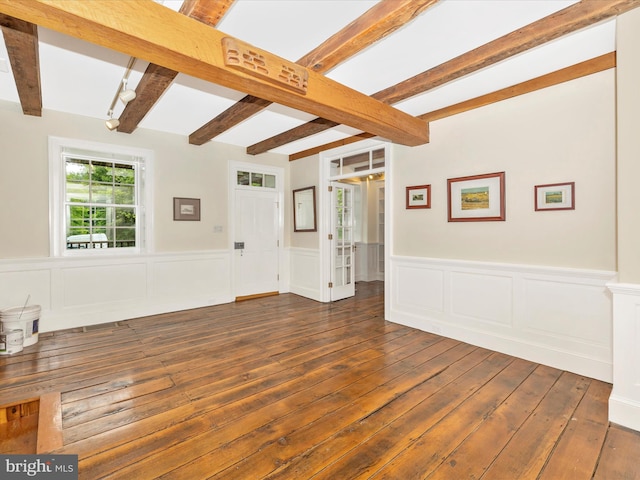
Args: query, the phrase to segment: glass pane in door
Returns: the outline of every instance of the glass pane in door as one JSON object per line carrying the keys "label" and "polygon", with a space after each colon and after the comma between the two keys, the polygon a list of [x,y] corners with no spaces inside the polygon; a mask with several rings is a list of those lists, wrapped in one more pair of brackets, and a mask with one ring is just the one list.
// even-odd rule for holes
{"label": "glass pane in door", "polygon": [[353,221],[352,216],[353,212],[351,206],[353,202],[353,193],[351,189],[337,187],[335,207],[335,233],[334,270],[334,288],[350,284],[353,281],[351,273],[352,263],[352,255]]}

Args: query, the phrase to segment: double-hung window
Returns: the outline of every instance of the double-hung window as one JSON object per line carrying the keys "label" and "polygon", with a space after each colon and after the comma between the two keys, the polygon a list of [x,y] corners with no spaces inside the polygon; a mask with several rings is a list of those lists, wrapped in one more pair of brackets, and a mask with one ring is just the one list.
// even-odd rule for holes
{"label": "double-hung window", "polygon": [[84,254],[91,255],[110,252],[138,253],[149,244],[144,233],[148,231],[145,220],[146,215],[145,186],[147,180],[148,155],[143,151],[99,144],[79,144],[72,140],[52,138],[50,142],[50,160],[52,164],[52,249],[54,255],[73,255]]}

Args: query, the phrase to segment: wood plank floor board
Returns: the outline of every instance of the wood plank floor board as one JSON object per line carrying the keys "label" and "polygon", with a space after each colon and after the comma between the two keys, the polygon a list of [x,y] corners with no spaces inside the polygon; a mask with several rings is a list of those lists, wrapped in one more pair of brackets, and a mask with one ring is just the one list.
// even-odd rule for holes
{"label": "wood plank floor board", "polygon": [[[298,432],[299,443],[292,440],[287,443],[288,451],[301,446],[305,447],[289,453],[290,458],[282,457],[277,458],[278,469],[264,478],[310,478],[318,472],[342,457],[383,427],[431,396],[490,356],[492,352],[459,343],[456,347],[446,349],[421,368],[415,368],[401,375],[352,401],[347,407],[337,410],[319,422],[313,424]],[[256,463],[251,459],[246,459],[235,467],[236,472],[241,468],[251,470]]]}
{"label": "wood plank floor board", "polygon": [[102,417],[79,425],[64,426],[65,419],[63,417],[64,435],[65,444],[72,443],[87,438],[89,438],[109,430],[119,427],[135,423],[144,418],[168,412],[177,407],[191,403],[188,398],[183,392],[170,392],[170,394],[160,398],[129,409],[116,409],[106,417]]}
{"label": "wood plank floor board", "polygon": [[133,371],[139,371],[143,369],[155,368],[159,365],[157,361],[146,358],[142,355],[137,355],[131,358],[119,359],[114,358],[111,362],[107,361],[95,362],[91,365],[87,365],[85,369],[78,367],[55,370],[18,378],[11,382],[2,381],[3,397],[10,401],[36,396],[45,393],[55,391],[65,392],[84,386],[107,382],[109,378],[124,378]]}
{"label": "wood plank floor board", "polygon": [[[407,445],[402,445],[399,454],[375,473],[371,478],[387,480],[401,478],[424,478],[442,463],[444,459],[496,409],[535,369],[535,364],[518,359],[507,366],[478,390],[467,398],[448,415],[413,441],[409,441]],[[429,456],[423,453],[429,451]],[[389,441],[394,441],[392,436]]]}
{"label": "wood plank floor board", "polygon": [[557,381],[534,411],[515,434],[500,455],[493,463],[485,474],[489,478],[505,478],[536,479],[546,463],[548,457],[584,395],[591,380],[568,372],[563,372]]}
{"label": "wood plank floor board", "polygon": [[158,400],[163,397],[167,397],[175,394],[175,385],[169,376],[165,376],[144,382],[138,382],[129,387],[96,395],[71,403],[66,403],[63,408],[64,426],[71,427],[108,416],[145,403]]}
{"label": "wood plank floor board", "polygon": [[155,431],[155,429],[152,429],[152,431]]}
{"label": "wood plank floor board", "polygon": [[638,432],[627,429],[618,425],[613,425],[609,428],[593,479],[595,480],[608,480],[612,479],[621,480],[636,480],[640,479],[640,443],[638,440]]}
{"label": "wood plank floor board", "polygon": [[[193,450],[184,445],[179,446],[188,450],[189,456],[211,448],[215,445],[224,446],[228,451],[232,451],[235,456],[239,453],[237,448],[231,449],[228,444],[238,437],[249,433],[263,425],[269,424],[268,432],[272,432],[273,427],[270,423],[282,416],[285,416],[299,408],[305,412],[304,406],[309,404],[316,396],[325,396],[342,385],[336,382],[337,377],[342,377],[340,381],[347,384],[355,382],[366,373],[385,366],[387,359],[379,360],[380,354],[374,350],[367,350],[368,358],[360,354],[336,362],[343,368],[335,369],[335,365],[327,365],[323,368],[328,378],[320,382],[321,377],[313,378],[312,374],[303,376],[277,388],[273,388],[268,392],[262,392],[259,397],[255,395],[241,402],[236,402],[230,407],[221,412],[217,411],[214,414],[223,418],[234,418],[234,424],[226,432],[222,429],[214,434],[208,434],[195,440],[198,444]],[[220,465],[222,461],[221,453],[216,453],[216,466]],[[133,476],[138,475],[138,470],[132,470],[127,473]],[[366,368],[359,368],[358,363],[367,363]],[[150,467],[143,465],[135,468],[144,470]],[[301,425],[310,422],[309,418],[305,418]],[[184,459],[185,455],[181,452],[177,457]],[[313,386],[313,393],[306,392]],[[157,462],[153,462],[155,468],[159,467]],[[221,420],[215,419],[216,424],[220,424]],[[165,451],[162,456],[171,455]],[[377,362],[379,367],[373,366]],[[206,407],[211,407],[209,402]],[[331,409],[336,409],[334,404]],[[176,463],[173,459],[169,462]]]}
{"label": "wood plank floor board", "polygon": [[359,282],[355,297],[327,304],[289,294],[132,319],[86,328],[75,328],[41,334],[38,343],[15,355],[0,357],[0,398],[9,402],[59,391],[63,445],[53,453],[78,454],[80,479],[224,479],[349,480],[360,478],[411,480],[415,478],[509,480],[533,478],[544,480],[595,478],[601,480],[640,479],[636,458],[640,457],[640,433],[607,423],[607,404],[611,385],[385,321],[382,282]]}
{"label": "wood plank floor board", "polygon": [[[512,362],[514,358],[499,354],[491,354],[484,360],[431,395],[426,396],[410,409],[392,421],[388,421],[388,416],[374,413],[366,420],[372,425],[378,424],[379,428],[375,433],[372,429],[367,432],[370,436],[365,442],[360,439],[348,453],[335,462],[321,470],[314,478],[322,479],[349,478],[370,478],[373,473],[395,457],[419,438],[423,433],[453,411],[466,399],[473,394]],[[403,410],[392,403],[388,406],[397,412]]]}
{"label": "wood plank floor board", "polygon": [[[191,449],[188,445],[180,445],[176,447],[175,451],[165,450],[154,459],[150,459],[122,472],[133,478],[152,468],[155,475],[167,474],[160,469],[178,465],[190,456],[195,460],[207,454],[212,449],[212,445],[222,446],[244,433],[243,428],[251,430],[252,426],[249,422],[254,422],[253,426],[263,424],[267,421],[259,415],[265,410],[269,413],[270,406],[264,406],[262,410],[258,410],[254,415],[247,419],[231,413],[235,406],[231,405],[230,407],[212,412],[212,422],[222,428],[218,431],[212,431],[194,440],[195,444]],[[353,408],[350,417],[343,416],[352,421],[369,413],[362,410],[361,403],[354,403],[355,397],[341,395],[338,400]],[[335,418],[333,414],[338,410],[334,398],[329,398],[330,404],[329,412],[330,419],[322,419],[322,422],[311,422],[317,431],[318,424],[335,426]],[[462,346],[457,354],[465,354],[475,349],[474,347]],[[256,475],[256,465],[252,462],[250,469],[253,473],[250,475]],[[443,359],[440,369],[450,362],[451,358]],[[390,398],[394,397],[397,390],[387,393]],[[331,431],[324,431],[323,436],[331,435]],[[234,455],[235,450],[225,449],[226,453],[230,452]],[[428,376],[428,372],[421,372],[424,378]],[[370,382],[364,382],[370,391]],[[222,458],[217,458],[216,463],[222,462]],[[414,380],[410,383],[414,385],[418,380]],[[240,420],[245,426],[241,429]],[[238,472],[234,470],[233,475],[238,475]],[[201,408],[206,408],[204,401]],[[314,403],[314,410],[319,406]],[[300,425],[308,425],[303,421]],[[309,437],[309,431],[304,436]],[[172,473],[170,477],[178,474]],[[234,460],[238,462],[238,456]]]}
{"label": "wood plank floor board", "polygon": [[528,378],[518,386],[506,400],[484,420],[480,426],[473,432],[430,474],[425,477],[430,480],[471,479],[481,479],[489,467],[500,455],[506,445],[526,420],[535,410],[551,387],[555,384],[562,372],[556,369],[544,366],[538,366]]}
{"label": "wood plank floor board", "polygon": [[[289,396],[278,405],[285,408],[279,413],[269,408],[269,414],[273,416],[265,426],[254,430],[195,460],[185,467],[168,474],[169,478],[192,478],[202,466],[214,462],[219,469],[226,466],[224,458],[230,463],[236,462],[238,457],[249,456],[254,453],[256,444],[261,444],[261,453],[268,447],[279,446],[287,442],[286,438],[302,425],[309,425],[319,420],[322,416],[334,411],[338,408],[352,403],[353,399],[365,393],[362,389],[363,384],[370,389],[372,384],[359,381],[366,375],[381,375],[384,369],[388,375],[394,365],[401,368],[395,371],[395,376],[411,368],[398,362],[390,362],[388,356],[381,358],[380,352],[375,352],[375,357],[359,365],[349,366],[340,369],[338,374],[323,381],[314,387],[312,392],[301,391],[296,395]],[[255,475],[257,471],[256,463],[251,461],[251,470]],[[423,340],[423,344],[432,345],[434,339],[430,338],[428,342]],[[224,455],[232,451],[232,455]],[[277,442],[272,441],[277,437]],[[267,458],[262,453],[262,458]]]}
{"label": "wood plank floor board", "polygon": [[[160,440],[165,440],[168,442],[173,438],[179,436],[172,427],[172,431],[160,436],[154,434],[149,436],[141,436],[140,440],[136,442],[132,442],[131,445],[125,445],[124,448],[114,449],[106,453],[110,456],[115,455],[115,458],[119,458],[118,465],[122,466],[123,464],[122,460],[126,455],[125,451],[123,456],[123,450],[132,449],[135,451],[146,450],[149,441],[157,442]],[[313,399],[316,403],[312,411],[317,414],[321,415],[322,410],[321,405],[322,403],[326,404],[324,412],[328,413],[334,410],[337,406],[336,401],[328,402],[326,397],[320,400]],[[184,474],[182,469],[173,472],[168,476],[171,478],[175,475],[181,474],[182,477],[188,478],[191,474],[186,471],[186,469]],[[270,425],[268,429],[261,429],[260,432],[266,432],[268,438],[271,438],[272,425]],[[337,382],[337,376],[346,376],[349,374],[345,372],[340,374],[327,382]],[[169,445],[165,445],[161,448],[153,447],[154,450],[165,451]],[[235,449],[227,448],[226,451],[231,453],[235,459]],[[221,458],[216,456],[216,465],[220,464],[224,460]],[[220,415],[216,415],[216,418],[211,421],[221,423],[220,419]],[[300,422],[297,418],[294,423],[296,427],[300,426]],[[329,385],[329,391],[332,388],[339,388],[334,385]],[[333,397],[343,397],[339,394],[333,393]],[[97,457],[91,457],[89,461],[95,461]],[[229,423],[234,421],[233,417],[230,417],[228,424]],[[344,403],[348,402],[350,400],[342,398]],[[314,389],[315,395],[319,394],[317,389]],[[238,433],[237,425],[236,425],[235,429]],[[184,423],[179,426],[175,428],[180,428]],[[222,413],[222,415],[229,417],[229,416]],[[302,394],[306,396],[306,392]],[[191,419],[186,422],[191,422]],[[212,428],[210,424],[209,429]],[[181,478],[177,476],[174,478]],[[264,407],[268,409],[270,407]]]}
{"label": "wood plank floor board", "polygon": [[554,449],[539,479],[544,480],[590,480],[594,474],[598,459],[609,425],[607,414],[608,401],[611,391],[611,385],[593,381],[589,386],[587,392],[575,411],[562,435]]}

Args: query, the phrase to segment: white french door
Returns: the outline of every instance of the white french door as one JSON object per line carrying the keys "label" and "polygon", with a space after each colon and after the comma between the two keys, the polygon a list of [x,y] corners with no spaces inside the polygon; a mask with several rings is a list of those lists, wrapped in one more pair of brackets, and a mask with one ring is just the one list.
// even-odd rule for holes
{"label": "white french door", "polygon": [[332,231],[330,239],[332,256],[331,283],[331,301],[347,298],[355,295],[355,266],[354,221],[354,185],[335,182],[331,182],[331,219]]}
{"label": "white french door", "polygon": [[279,230],[278,193],[274,191],[262,191],[237,188],[235,195],[235,232],[234,236],[235,292],[236,297],[255,295],[266,293],[279,292]]}

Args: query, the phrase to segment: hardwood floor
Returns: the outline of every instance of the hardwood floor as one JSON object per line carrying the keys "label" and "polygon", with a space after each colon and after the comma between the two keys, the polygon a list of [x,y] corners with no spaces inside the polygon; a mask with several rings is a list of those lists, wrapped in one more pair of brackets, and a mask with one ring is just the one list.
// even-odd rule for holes
{"label": "hardwood floor", "polygon": [[383,319],[383,283],[359,283],[357,297],[326,305],[290,294],[137,319],[96,327],[41,334],[39,343],[16,355],[0,357],[1,404],[56,391],[61,392],[64,446],[55,453],[79,454],[79,478],[166,479],[399,479],[640,479],[640,434],[608,423],[607,406],[611,385],[388,322]]}

